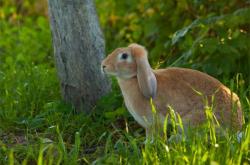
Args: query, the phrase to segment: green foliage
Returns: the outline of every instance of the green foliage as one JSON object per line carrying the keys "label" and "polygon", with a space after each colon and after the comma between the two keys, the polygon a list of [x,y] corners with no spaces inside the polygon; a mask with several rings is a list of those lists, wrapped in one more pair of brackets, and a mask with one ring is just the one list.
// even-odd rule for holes
{"label": "green foliage", "polygon": [[227,131],[223,137],[216,134],[215,130],[216,122],[213,117],[212,107],[206,108],[207,122],[200,128],[191,129],[181,135],[177,133],[176,128],[183,127],[180,117],[169,107],[172,113],[168,116],[172,126],[170,128],[166,121],[163,130],[165,138],[158,136],[158,128],[154,133],[155,140],[145,142],[145,136],[143,130],[126,111],[121,94],[115,80],[113,82],[113,91],[99,102],[92,113],[88,115],[76,113],[72,107],[61,100],[59,85],[53,60],[53,53],[45,0],[8,0],[0,2],[0,164],[245,164],[249,164],[250,160],[249,146],[250,142],[250,119],[249,76],[250,58],[249,21],[248,16],[250,15],[249,2],[241,0],[223,1],[193,1],[189,0],[171,1],[164,0],[158,1],[146,0],[106,1],[96,0],[97,9],[102,27],[106,37],[107,53],[119,46],[125,46],[132,42],[137,42],[146,46],[149,51],[150,62],[156,68],[170,66],[178,66],[194,68],[208,73],[218,78],[227,85],[240,96],[244,113],[245,123],[242,132],[242,140],[238,143],[237,134]]}
{"label": "green foliage", "polygon": [[[145,46],[148,50],[151,63],[155,68],[170,66],[177,66],[193,68],[206,72],[218,78],[227,77],[232,77],[237,73],[242,73],[247,85],[250,83],[249,64],[250,66],[250,54],[249,31],[250,23],[248,18],[250,13],[249,2],[241,0],[225,1],[214,1],[212,6],[210,1],[194,1],[184,0],[176,2],[174,1],[162,0],[156,3],[150,0],[126,1],[102,1],[96,0],[99,8],[99,17],[106,37],[108,52],[119,46],[125,46],[132,42],[137,42]],[[106,10],[108,6],[110,10]]]}
{"label": "green foliage", "polygon": [[[7,21],[1,23],[0,29],[1,35],[4,39],[0,41],[0,54],[1,58],[0,79],[0,92],[1,96],[0,107],[1,108],[0,117],[2,121],[16,122],[17,120],[23,122],[22,116],[28,116],[32,118],[37,115],[45,103],[54,99],[59,99],[59,85],[57,80],[52,58],[52,52],[50,34],[48,23],[44,17],[39,17],[35,20],[33,20],[28,18],[24,21],[22,26],[17,26]],[[0,127],[7,128],[5,124],[9,122],[4,122]],[[54,90],[51,90],[50,86],[54,87]]]}

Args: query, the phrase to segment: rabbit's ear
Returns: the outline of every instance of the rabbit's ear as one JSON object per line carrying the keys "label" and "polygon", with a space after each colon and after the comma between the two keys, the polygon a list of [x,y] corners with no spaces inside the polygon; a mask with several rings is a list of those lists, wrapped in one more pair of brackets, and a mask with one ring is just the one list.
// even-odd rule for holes
{"label": "rabbit's ear", "polygon": [[137,44],[131,44],[129,46],[137,64],[137,76],[139,87],[143,95],[148,99],[152,97],[153,99],[156,95],[157,87],[157,81],[155,75],[152,70],[148,61],[147,56],[147,52],[144,47],[141,46]]}

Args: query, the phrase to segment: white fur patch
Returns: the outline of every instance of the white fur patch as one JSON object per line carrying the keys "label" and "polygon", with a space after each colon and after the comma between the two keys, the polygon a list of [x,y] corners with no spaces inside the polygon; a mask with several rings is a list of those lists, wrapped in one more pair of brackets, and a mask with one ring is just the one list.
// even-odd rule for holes
{"label": "white fur patch", "polygon": [[136,113],[136,109],[133,109],[136,107],[133,107],[133,103],[132,105],[129,100],[125,99],[123,100],[125,100],[125,104],[127,108],[130,113],[139,124],[145,128],[149,127],[147,126],[151,124],[150,121],[146,121],[149,120],[145,117],[147,116],[140,116],[140,115]]}

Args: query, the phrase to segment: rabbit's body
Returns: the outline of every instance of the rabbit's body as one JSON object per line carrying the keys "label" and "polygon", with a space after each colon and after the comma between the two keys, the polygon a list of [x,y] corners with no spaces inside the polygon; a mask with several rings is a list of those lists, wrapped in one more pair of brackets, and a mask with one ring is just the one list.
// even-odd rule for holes
{"label": "rabbit's body", "polygon": [[195,70],[182,68],[171,68],[155,70],[152,70],[147,59],[147,51],[141,46],[137,44],[132,44],[126,48],[118,48],[107,57],[102,63],[103,70],[108,74],[116,76],[124,98],[126,106],[137,122],[147,130],[147,135],[150,130],[153,119],[150,102],[150,98],[153,98],[153,103],[156,108],[157,114],[163,123],[170,107],[181,116],[184,125],[196,126],[201,124],[206,120],[205,110],[206,106],[212,107],[213,112],[221,125],[234,130],[240,130],[242,125],[242,113],[239,98],[219,81],[212,77],[204,73]]}
{"label": "rabbit's body", "polygon": [[[156,77],[158,88],[157,94],[153,101],[154,104],[159,115],[163,123],[168,110],[168,106],[172,107],[182,118],[184,124],[195,125],[199,125],[203,123],[206,118],[204,109],[208,100],[208,106],[213,106],[213,111],[219,122],[224,126],[230,126],[237,130],[241,128],[241,121],[242,115],[239,100],[236,94],[230,92],[230,90],[217,80],[206,74],[195,70],[183,68],[172,68],[153,70]],[[139,124],[145,128],[148,128],[152,122],[152,112],[150,102],[141,93],[135,76],[134,78],[126,80],[122,79],[118,79],[118,82],[125,100],[126,106],[131,114]],[[212,96],[214,96],[214,100],[212,104]],[[234,105],[235,112],[232,111],[233,107]]]}

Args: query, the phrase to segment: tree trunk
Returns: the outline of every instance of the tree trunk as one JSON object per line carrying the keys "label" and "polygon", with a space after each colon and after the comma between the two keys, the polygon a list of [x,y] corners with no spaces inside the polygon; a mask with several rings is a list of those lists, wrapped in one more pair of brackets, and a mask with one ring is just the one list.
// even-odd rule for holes
{"label": "tree trunk", "polygon": [[77,110],[81,110],[88,112],[92,109],[98,99],[110,90],[110,84],[106,77],[101,73],[100,64],[105,52],[105,45],[102,33],[99,24],[94,5],[92,0],[49,0],[49,12],[53,41],[56,64],[61,85],[61,89],[63,97],[66,101],[73,104]]}

